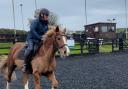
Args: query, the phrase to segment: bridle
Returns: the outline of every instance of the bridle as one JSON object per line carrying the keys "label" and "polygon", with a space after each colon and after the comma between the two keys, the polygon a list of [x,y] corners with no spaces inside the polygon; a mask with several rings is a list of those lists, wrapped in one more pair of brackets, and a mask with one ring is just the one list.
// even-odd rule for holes
{"label": "bridle", "polygon": [[[60,34],[56,34],[56,35],[52,37],[53,41],[53,47],[55,51],[57,51],[61,49],[66,46],[69,46],[66,44],[62,44],[64,45],[59,46],[57,42],[57,37],[59,36],[63,37],[61,36],[67,37],[65,34],[61,35]],[[40,45],[44,45],[44,42],[43,39]],[[51,37],[50,36],[50,38],[51,38]]]}
{"label": "bridle", "polygon": [[58,36],[62,36],[67,37],[67,36],[63,34],[63,35],[56,34],[54,40],[55,38],[54,43],[54,47],[56,51],[63,48],[64,47],[69,45],[65,44],[64,44],[60,46],[57,44],[57,38]]}

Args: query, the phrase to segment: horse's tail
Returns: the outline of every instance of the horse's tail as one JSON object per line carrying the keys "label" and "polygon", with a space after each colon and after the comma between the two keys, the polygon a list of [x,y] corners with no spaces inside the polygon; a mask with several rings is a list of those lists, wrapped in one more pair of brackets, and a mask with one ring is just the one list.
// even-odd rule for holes
{"label": "horse's tail", "polygon": [[[6,78],[7,78],[8,70],[7,64],[7,60],[0,60],[0,74],[1,74]],[[12,80],[16,80],[16,73],[14,71],[11,78]]]}

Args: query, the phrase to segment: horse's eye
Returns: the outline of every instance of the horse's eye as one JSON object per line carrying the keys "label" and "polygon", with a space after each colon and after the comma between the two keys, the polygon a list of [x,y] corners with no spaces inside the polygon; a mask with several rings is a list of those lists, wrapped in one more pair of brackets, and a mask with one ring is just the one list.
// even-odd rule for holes
{"label": "horse's eye", "polygon": [[59,41],[61,38],[58,38]]}

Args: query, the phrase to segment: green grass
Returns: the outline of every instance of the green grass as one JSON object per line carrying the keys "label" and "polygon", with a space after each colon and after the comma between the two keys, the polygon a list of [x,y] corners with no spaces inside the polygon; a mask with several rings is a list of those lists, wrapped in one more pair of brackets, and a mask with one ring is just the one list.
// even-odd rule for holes
{"label": "green grass", "polygon": [[70,49],[70,54],[80,54],[81,53],[80,50],[76,50],[79,49],[80,49],[80,44],[78,43],[76,43],[74,47],[69,47]]}
{"label": "green grass", "polygon": [[[112,52],[112,46],[107,44],[102,45],[100,48],[99,46],[100,52]],[[76,43],[75,46],[70,48],[70,52],[72,52],[69,54],[80,54],[82,52],[79,50],[74,50],[76,49],[80,49],[80,44],[78,43]],[[14,44],[10,43],[0,43],[0,48],[8,47],[8,48],[12,46]],[[0,54],[7,54],[9,51],[9,49],[0,49]],[[88,53],[88,50],[84,47],[83,53]],[[116,50],[118,50],[118,48],[113,49]]]}
{"label": "green grass", "polygon": [[112,46],[110,45],[101,45],[103,46],[99,47],[100,52],[112,52]]}
{"label": "green grass", "polygon": [[10,49],[0,49],[0,54],[8,54],[9,50]]}
{"label": "green grass", "polygon": [[10,43],[0,43],[0,48],[9,47],[10,47],[14,44]]}
{"label": "green grass", "polygon": [[[0,54],[7,54],[9,51],[9,48],[14,44],[10,43],[0,43]],[[8,49],[4,49],[4,48],[8,48]]]}
{"label": "green grass", "polygon": [[80,50],[70,50],[71,53],[69,54],[80,54]]}

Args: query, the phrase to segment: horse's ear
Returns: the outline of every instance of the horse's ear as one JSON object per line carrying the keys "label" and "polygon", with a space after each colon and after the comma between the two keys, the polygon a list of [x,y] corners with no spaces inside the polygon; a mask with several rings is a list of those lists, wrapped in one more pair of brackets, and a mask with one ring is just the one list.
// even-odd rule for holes
{"label": "horse's ear", "polygon": [[59,32],[59,26],[57,26],[55,31],[58,32]]}

